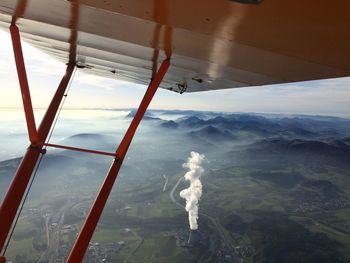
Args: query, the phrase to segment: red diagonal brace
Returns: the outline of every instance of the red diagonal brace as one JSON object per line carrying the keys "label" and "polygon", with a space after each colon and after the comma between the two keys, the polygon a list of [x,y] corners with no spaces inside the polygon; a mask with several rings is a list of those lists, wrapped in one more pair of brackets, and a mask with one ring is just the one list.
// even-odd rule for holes
{"label": "red diagonal brace", "polygon": [[21,43],[20,38],[18,27],[15,25],[11,25],[10,30],[15,59],[18,76],[22,97],[28,131],[29,139],[32,144],[36,144],[38,141],[38,135],[35,122],[30,93],[26,72]]}
{"label": "red diagonal brace", "polygon": [[103,210],[118,174],[120,168],[138,126],[143,117],[146,110],[170,65],[169,59],[166,59],[161,65],[155,77],[150,84],[138,109],[127,131],[116,152],[117,157],[113,162],[107,175],[92,206],[83,226],[75,242],[66,263],[77,263],[82,262],[87,248]]}
{"label": "red diagonal brace", "polygon": [[[67,67],[66,72],[60,83],[43,119],[39,128],[38,133],[39,140],[37,145],[31,144],[23,158],[16,172],[16,174],[0,206],[0,251],[2,251],[8,235],[21,202],[30,180],[31,176],[41,152],[43,144],[47,137],[56,115],[74,69],[75,65],[74,63],[69,63]],[[20,42],[19,34],[17,35],[16,25],[11,25],[11,34],[15,34]],[[19,52],[18,45],[14,47],[15,56],[21,56],[23,52]],[[25,70],[24,66],[22,70]]]}
{"label": "red diagonal brace", "polygon": [[109,156],[116,157],[116,153],[112,153],[103,151],[94,150],[81,148],[68,146],[62,145],[53,144],[49,143],[44,143],[45,146],[57,148],[68,150],[81,152],[90,153],[96,154]]}

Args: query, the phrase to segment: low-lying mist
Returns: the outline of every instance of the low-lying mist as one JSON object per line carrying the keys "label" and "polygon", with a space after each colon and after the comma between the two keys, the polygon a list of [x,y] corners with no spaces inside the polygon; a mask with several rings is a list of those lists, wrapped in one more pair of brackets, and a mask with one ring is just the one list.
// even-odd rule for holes
{"label": "low-lying mist", "polygon": [[[304,213],[321,213],[350,208],[350,163],[350,120],[332,117],[293,115],[274,115],[181,111],[150,110],[146,114],[133,140],[101,220],[102,226],[139,227],[146,231],[164,231],[171,226],[181,228],[187,227],[186,220],[185,201],[179,197],[180,190],[187,188],[189,184],[180,180],[187,171],[183,166],[191,152],[203,153],[208,161],[202,163],[205,175],[201,180],[201,200],[196,208],[199,213],[199,228],[204,236],[220,224],[230,233],[240,233],[250,240],[250,245],[260,258],[268,258],[269,253],[268,247],[260,237],[266,228],[255,222],[266,222],[274,214],[274,221],[298,228],[307,238],[298,240],[308,244],[316,239],[326,246],[328,239],[320,239],[306,231],[309,225],[284,217],[288,215],[309,217]],[[111,157],[51,148],[47,148],[24,207],[24,212],[34,208],[49,214],[68,209],[65,215],[70,224],[79,224],[83,219],[107,172],[112,161]],[[114,152],[134,114],[133,110],[84,110],[63,112],[51,139],[51,143],[110,152]],[[26,147],[26,137],[25,128],[18,118],[5,122],[12,127],[11,134],[1,130],[2,140],[11,142],[1,151],[0,174],[0,200],[2,198],[11,181]],[[300,252],[299,248],[290,248],[291,254]],[[335,252],[338,245],[332,243]],[[222,239],[220,232],[216,238]],[[196,221],[192,228],[197,228]],[[154,218],[158,220],[155,227]]]}

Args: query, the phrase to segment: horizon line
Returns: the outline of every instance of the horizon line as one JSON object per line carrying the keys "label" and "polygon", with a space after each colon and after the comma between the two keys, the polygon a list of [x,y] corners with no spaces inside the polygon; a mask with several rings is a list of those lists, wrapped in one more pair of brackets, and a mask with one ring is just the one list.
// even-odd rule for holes
{"label": "horizon line", "polygon": [[[199,112],[225,113],[245,114],[249,114],[272,115],[278,115],[285,116],[289,115],[296,116],[306,116],[321,117],[325,117],[340,118],[350,120],[350,115],[333,115],[318,113],[287,113],[265,112],[243,111],[223,111],[207,110],[185,109],[168,109],[154,108],[150,108],[147,110],[160,111],[177,111],[182,112],[186,111]],[[61,110],[90,110],[119,111],[134,110],[138,108],[136,107],[125,107],[117,108],[113,107],[107,108],[101,107],[93,108],[81,107],[77,107],[75,108],[64,108]],[[23,108],[21,107],[0,107],[0,110],[23,110]],[[48,108],[40,107],[35,107],[32,109],[37,110],[45,110]]]}

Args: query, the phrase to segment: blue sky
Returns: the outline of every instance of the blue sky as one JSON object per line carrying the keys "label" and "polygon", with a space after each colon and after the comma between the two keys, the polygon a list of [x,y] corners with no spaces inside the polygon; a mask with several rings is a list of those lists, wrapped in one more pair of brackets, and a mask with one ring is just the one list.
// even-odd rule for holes
{"label": "blue sky", "polygon": [[[339,79],[333,79],[277,85],[212,91],[205,92],[180,94],[160,89],[149,107],[160,109],[182,109],[205,110],[236,112],[257,112],[268,113],[329,115],[346,117],[350,118],[350,78],[343,78]],[[85,74],[77,70],[71,89],[65,105],[66,108],[122,108],[137,107],[145,90],[144,86]],[[34,48],[24,43],[23,47],[34,108],[40,108],[47,106],[65,70],[65,65]],[[0,30],[1,47],[0,66],[1,89],[0,108],[22,107],[20,92],[9,34]]]}

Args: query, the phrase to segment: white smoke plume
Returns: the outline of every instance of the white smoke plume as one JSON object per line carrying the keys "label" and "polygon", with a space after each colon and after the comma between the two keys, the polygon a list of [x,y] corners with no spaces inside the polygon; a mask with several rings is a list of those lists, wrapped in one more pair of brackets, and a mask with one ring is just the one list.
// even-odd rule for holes
{"label": "white smoke plume", "polygon": [[190,181],[190,186],[186,189],[185,189],[180,192],[180,196],[186,200],[186,210],[188,213],[189,219],[190,229],[194,230],[198,229],[197,218],[198,220],[198,203],[202,194],[202,184],[200,180],[201,177],[204,172],[204,170],[201,165],[204,160],[205,160],[205,156],[196,152],[191,151],[191,155],[188,159],[187,163],[184,163],[182,167],[190,169],[184,176],[185,180]]}

